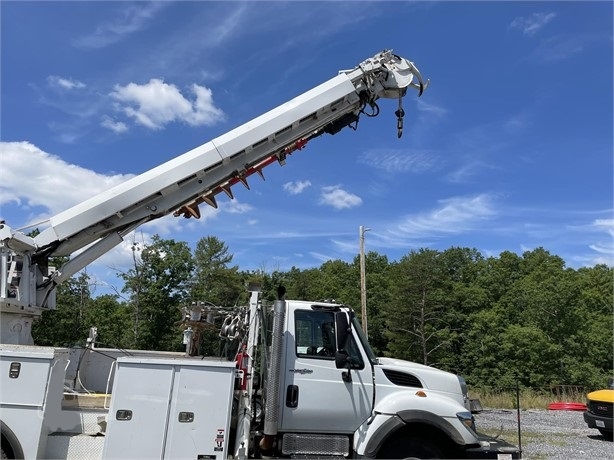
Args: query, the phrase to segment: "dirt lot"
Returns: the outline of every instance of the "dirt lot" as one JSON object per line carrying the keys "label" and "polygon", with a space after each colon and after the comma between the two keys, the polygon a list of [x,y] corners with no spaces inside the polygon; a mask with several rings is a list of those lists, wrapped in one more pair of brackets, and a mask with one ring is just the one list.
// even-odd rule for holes
{"label": "dirt lot", "polygon": [[[605,438],[597,430],[588,428],[583,419],[582,411],[534,410],[527,410],[520,413],[521,429],[522,458],[530,460],[570,460],[581,459],[599,460],[614,459],[614,442]],[[480,413],[475,415],[478,431],[494,436],[500,432],[502,427],[501,437],[512,444],[518,445],[517,414],[515,410],[506,410],[486,409]]]}

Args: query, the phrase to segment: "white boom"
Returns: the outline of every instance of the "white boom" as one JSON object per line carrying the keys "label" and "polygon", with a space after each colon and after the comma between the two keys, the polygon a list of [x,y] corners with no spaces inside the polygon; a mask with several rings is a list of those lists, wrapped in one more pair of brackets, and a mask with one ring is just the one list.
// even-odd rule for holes
{"label": "white boom", "polygon": [[[398,137],[402,134],[404,113],[401,102],[408,88],[414,88],[421,94],[427,86],[414,64],[387,49],[349,70],[340,71],[337,76],[256,118],[194,149],[52,217],[47,228],[35,237],[29,237],[0,222],[0,312],[2,316],[2,343],[28,344],[32,342],[30,335],[31,319],[47,308],[55,308],[55,287],[121,242],[124,237],[140,225],[171,213],[177,216],[200,217],[198,204],[205,203],[217,207],[215,197],[220,191],[233,198],[231,187],[239,182],[249,188],[247,177],[254,173],[261,175],[267,165],[277,162],[283,165],[288,155],[304,146],[310,140],[324,133],[334,134],[347,126],[355,129],[360,115],[369,105],[370,117],[380,112],[376,102],[380,98],[398,99],[397,119]],[[57,270],[49,266],[49,257],[70,255],[83,248],[87,248]]]}

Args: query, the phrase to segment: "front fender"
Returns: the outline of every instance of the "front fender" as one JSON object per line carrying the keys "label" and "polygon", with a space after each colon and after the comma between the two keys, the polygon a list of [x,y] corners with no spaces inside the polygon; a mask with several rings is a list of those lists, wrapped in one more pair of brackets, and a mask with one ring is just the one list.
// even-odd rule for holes
{"label": "front fender", "polygon": [[367,458],[374,458],[387,439],[398,430],[410,424],[419,424],[433,428],[445,434],[447,438],[459,446],[465,446],[478,444],[479,440],[455,415],[460,412],[466,412],[466,408],[455,400],[427,390],[422,390],[415,392],[404,390],[388,395],[377,403],[375,409],[375,416],[360,427],[355,434],[355,450],[359,456]]}
{"label": "front fender", "polygon": [[377,414],[359,427],[354,436],[354,450],[359,458],[374,458],[381,447],[389,436],[405,425],[405,424],[397,415]]}
{"label": "front fender", "polygon": [[376,402],[374,410],[377,413],[397,414],[405,410],[421,410],[436,414],[442,417],[449,418],[449,417],[456,418],[456,413],[467,410],[464,406],[451,397],[429,390],[421,389],[414,391],[407,389],[404,389],[388,394]]}
{"label": "front fender", "polygon": [[418,423],[422,425],[428,425],[442,432],[457,445],[463,446],[467,443],[464,438],[454,426],[445,419],[429,412],[417,410],[406,410],[394,415],[378,414],[363,434],[355,437],[355,439],[365,439],[364,443],[357,444],[355,448],[358,455],[363,458],[375,458],[377,454],[388,438],[398,430],[412,423]]}
{"label": "front fender", "polygon": [[[374,413],[397,414],[407,423],[421,421],[417,415],[425,416],[424,423],[435,426],[439,425],[454,427],[456,435],[452,438],[458,444],[462,445],[478,443],[477,435],[465,427],[456,415],[461,412],[467,412],[467,408],[457,400],[452,397],[434,391],[421,389],[416,391],[405,389],[388,394],[375,404]],[[444,420],[448,424],[442,424]]]}

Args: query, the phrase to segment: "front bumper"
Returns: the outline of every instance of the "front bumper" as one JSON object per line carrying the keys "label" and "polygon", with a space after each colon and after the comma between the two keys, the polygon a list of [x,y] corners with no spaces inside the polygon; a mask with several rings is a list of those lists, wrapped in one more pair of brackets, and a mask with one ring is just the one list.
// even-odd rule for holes
{"label": "front bumper", "polygon": [[612,432],[613,430],[613,421],[612,417],[602,416],[594,414],[586,410],[583,414],[584,421],[586,422],[589,428],[593,428],[607,431]]}
{"label": "front bumper", "polygon": [[495,438],[482,434],[478,433],[478,438],[480,442],[480,447],[468,448],[466,451],[466,455],[468,459],[488,459],[505,460],[520,459],[520,452],[517,447],[501,439]]}

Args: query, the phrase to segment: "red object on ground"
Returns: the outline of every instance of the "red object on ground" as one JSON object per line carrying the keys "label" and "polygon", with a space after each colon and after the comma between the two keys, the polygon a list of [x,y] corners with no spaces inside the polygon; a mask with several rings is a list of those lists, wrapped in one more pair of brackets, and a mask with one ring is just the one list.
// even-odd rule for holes
{"label": "red object on ground", "polygon": [[580,411],[584,411],[587,409],[585,404],[581,403],[573,402],[556,402],[548,405],[548,410],[559,410]]}

